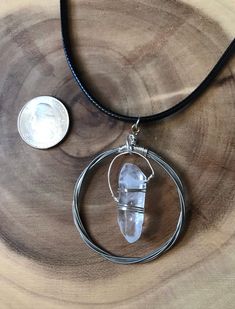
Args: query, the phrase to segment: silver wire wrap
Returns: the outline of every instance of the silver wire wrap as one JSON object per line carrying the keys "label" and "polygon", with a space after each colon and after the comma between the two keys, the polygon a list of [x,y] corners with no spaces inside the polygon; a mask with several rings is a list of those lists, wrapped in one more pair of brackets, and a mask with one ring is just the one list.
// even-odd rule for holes
{"label": "silver wire wrap", "polygon": [[[76,182],[74,190],[72,211],[73,213],[74,222],[79,232],[81,237],[88,247],[94,251],[99,254],[104,258],[112,262],[122,264],[128,264],[143,263],[151,261],[155,259],[165,252],[169,250],[175,243],[181,234],[183,230],[185,223],[185,196],[183,186],[181,181],[179,177],[176,173],[171,166],[155,153],[149,150],[146,153],[146,157],[152,160],[158,164],[170,177],[173,181],[176,186],[179,199],[179,209],[180,211],[178,220],[175,231],[170,238],[157,248],[144,256],[140,257],[135,257],[117,256],[110,253],[104,249],[100,247],[92,240],[90,236],[87,232],[84,226],[80,216],[81,201],[82,197],[81,191],[82,191],[86,179],[89,174],[95,166],[105,159],[113,155],[120,153],[120,147],[118,147],[104,152],[100,154],[90,162],[90,163],[83,171],[80,175]],[[142,148],[141,152],[144,148],[138,146],[138,148]]]}
{"label": "silver wire wrap", "polygon": [[[151,173],[146,182],[148,183],[154,176],[154,170],[148,159],[146,158],[147,150],[141,147],[136,147],[137,146],[132,145],[131,152],[129,149],[130,146],[128,145],[124,145],[119,148],[119,154],[116,155],[111,162],[108,169],[108,184],[110,191],[111,194],[114,200],[118,203],[118,199],[114,194],[111,184],[110,177],[110,175],[112,168],[113,165],[116,160],[117,159],[121,156],[131,154],[135,154],[139,156],[146,161],[151,171]],[[144,149],[145,153],[144,155],[143,152],[143,151]],[[143,150],[141,150],[139,149],[142,148]]]}

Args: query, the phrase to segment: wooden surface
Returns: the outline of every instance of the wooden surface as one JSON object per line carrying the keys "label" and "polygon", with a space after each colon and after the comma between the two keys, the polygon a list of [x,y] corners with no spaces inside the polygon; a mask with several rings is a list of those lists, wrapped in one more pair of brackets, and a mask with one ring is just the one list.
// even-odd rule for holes
{"label": "wooden surface", "polygon": [[[122,144],[130,126],[111,119],[98,111],[88,103],[73,80],[64,57],[61,43],[58,1],[11,1],[0,2],[0,66],[1,70],[0,87],[0,273],[0,309],[23,309],[86,308],[182,308],[233,309],[235,301],[235,267],[234,150],[235,112],[234,108],[235,88],[234,76],[235,59],[232,59],[208,91],[190,108],[166,121],[147,125],[141,130],[140,141],[165,157],[174,165],[184,180],[189,195],[188,212],[188,226],[184,236],[174,248],[158,260],[144,265],[122,266],[109,263],[93,253],[83,244],[73,224],[71,213],[71,202],[74,183],[80,172],[97,152]],[[82,1],[70,1],[74,48],[83,78],[87,80],[93,92],[109,106],[122,113],[145,115],[164,110],[192,91],[212,67],[235,35],[235,3],[229,0],[205,1],[201,0],[183,1],[145,0],[139,1],[104,0]],[[149,194],[143,239],[134,245],[129,246],[119,233],[115,216],[115,206],[108,191],[106,181],[107,163],[98,169],[90,183],[84,201],[83,213],[89,230],[98,243],[117,254],[136,255],[143,254],[161,243],[174,229],[177,216],[177,198],[172,184],[158,168]],[[57,147],[47,151],[34,150],[26,145],[19,137],[16,126],[17,116],[24,103],[37,95],[53,95],[62,100],[69,109],[72,123],[70,132],[66,140]]]}

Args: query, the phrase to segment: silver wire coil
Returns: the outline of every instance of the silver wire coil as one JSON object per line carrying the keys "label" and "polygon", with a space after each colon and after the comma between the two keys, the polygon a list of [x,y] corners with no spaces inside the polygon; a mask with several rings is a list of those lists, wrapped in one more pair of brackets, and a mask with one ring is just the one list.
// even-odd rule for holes
{"label": "silver wire coil", "polygon": [[98,246],[91,238],[84,226],[80,216],[80,212],[82,195],[81,192],[84,188],[84,184],[87,177],[93,168],[106,158],[113,155],[120,153],[120,147],[118,147],[104,152],[100,154],[90,162],[90,163],[83,171],[80,175],[76,182],[74,190],[73,199],[73,204],[72,209],[74,222],[76,227],[79,232],[82,239],[86,244],[90,248],[94,251],[99,254],[104,258],[112,262],[120,264],[128,264],[143,263],[151,261],[155,259],[171,248],[175,244],[182,232],[185,224],[185,212],[186,214],[185,203],[186,205],[185,198],[184,189],[181,181],[179,177],[176,173],[171,166],[155,153],[149,150],[148,150],[146,154],[147,158],[151,159],[159,165],[170,177],[173,181],[176,186],[179,199],[179,215],[178,220],[175,231],[170,238],[157,248],[149,253],[141,257],[135,257],[117,256],[110,253],[104,249]]}

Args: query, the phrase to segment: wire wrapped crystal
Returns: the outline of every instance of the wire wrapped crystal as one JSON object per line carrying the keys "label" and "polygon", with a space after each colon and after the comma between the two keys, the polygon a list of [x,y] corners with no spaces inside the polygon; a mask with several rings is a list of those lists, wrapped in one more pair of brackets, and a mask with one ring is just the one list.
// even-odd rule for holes
{"label": "wire wrapped crystal", "polygon": [[119,176],[119,183],[118,210],[118,222],[121,232],[125,238],[129,243],[133,243],[137,241],[140,237],[142,232],[142,228],[144,220],[144,215],[145,199],[147,182],[147,178],[137,165],[130,163],[125,163],[122,167]]}
{"label": "wire wrapped crystal", "polygon": [[[136,145],[137,139],[137,135],[139,132],[138,121],[132,126],[130,134],[128,134],[125,145],[119,147],[119,153],[114,157],[109,166],[108,173],[108,183],[111,194],[117,205],[118,213],[117,220],[122,234],[129,243],[134,243],[139,239],[142,233],[142,228],[144,221],[144,213],[147,184],[154,175],[154,170],[147,157],[148,150],[140,146]],[[136,164],[126,163],[122,166],[119,176],[118,185],[118,196],[115,196],[111,185],[110,176],[113,164],[119,157],[125,155],[136,155],[142,158],[147,164],[151,171],[151,174],[147,177]]]}

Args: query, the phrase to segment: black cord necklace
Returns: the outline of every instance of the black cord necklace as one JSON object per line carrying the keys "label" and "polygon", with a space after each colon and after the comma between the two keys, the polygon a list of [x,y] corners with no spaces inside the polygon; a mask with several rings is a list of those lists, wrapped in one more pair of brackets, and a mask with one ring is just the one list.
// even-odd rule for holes
{"label": "black cord necklace", "polygon": [[[124,121],[134,123],[124,145],[104,152],[100,154],[86,167],[77,180],[74,191],[73,202],[73,216],[75,224],[84,242],[93,250],[105,258],[115,263],[126,264],[141,263],[150,261],[156,258],[171,248],[175,243],[183,231],[185,223],[185,192],[181,180],[174,170],[165,160],[155,153],[137,144],[137,136],[139,132],[139,122],[158,121],[174,114],[184,109],[194,102],[208,87],[213,81],[228,61],[235,51],[235,41],[234,39],[224,53],[210,72],[194,91],[181,101],[177,103],[172,107],[162,112],[152,115],[140,117],[136,116],[128,116],[114,112],[90,94],[89,89],[83,83],[76,68],[71,45],[68,20],[68,1],[60,0],[61,24],[61,28],[65,55],[69,66],[77,83],[90,102],[103,112],[113,118]],[[149,181],[154,177],[154,169],[150,161],[152,161],[157,164],[165,171],[175,184],[179,199],[179,215],[177,224],[174,232],[171,237],[156,249],[142,257],[125,257],[113,255],[104,249],[98,246],[91,238],[83,224],[80,214],[81,202],[82,198],[81,191],[84,189],[87,177],[99,163],[109,157],[113,157],[108,169],[108,184],[111,195],[117,204],[118,222],[121,231],[126,240],[131,244],[140,238],[144,221],[145,196]],[[143,159],[149,168],[150,173],[147,177],[136,164],[126,163],[122,166],[119,176],[117,197],[113,191],[110,179],[113,165],[120,156],[134,155]]]}
{"label": "black cord necklace", "polygon": [[140,122],[157,121],[161,120],[170,116],[182,110],[187,107],[194,102],[202,94],[214,80],[221,70],[226,64],[230,58],[235,52],[235,38],[231,43],[213,68],[208,74],[205,78],[196,88],[196,89],[181,101],[177,103],[172,107],[162,112],[152,115],[140,117],[136,116],[130,117],[132,116],[123,115],[115,112],[110,109],[102,103],[97,100],[89,91],[88,87],[86,87],[82,81],[76,68],[74,59],[72,51],[69,28],[68,15],[68,1],[60,0],[61,24],[62,35],[64,50],[67,61],[75,80],[90,102],[103,112],[112,117],[123,121],[135,123],[139,119]]}

